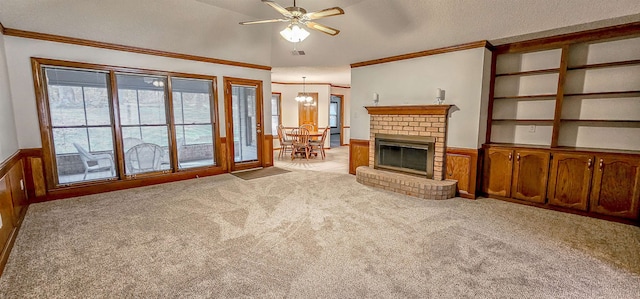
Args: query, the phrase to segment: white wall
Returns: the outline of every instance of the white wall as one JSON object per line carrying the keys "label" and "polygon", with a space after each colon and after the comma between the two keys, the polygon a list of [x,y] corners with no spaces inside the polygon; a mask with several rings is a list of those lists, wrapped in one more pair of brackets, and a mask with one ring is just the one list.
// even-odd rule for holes
{"label": "white wall", "polygon": [[[277,92],[281,93],[282,105],[281,110],[282,124],[286,127],[294,127],[298,126],[298,103],[295,99],[295,97],[304,90],[302,84],[279,84],[275,83],[271,85],[272,92]],[[318,93],[318,128],[324,128],[328,126],[330,93],[331,95],[331,88],[329,84],[324,84],[320,85],[306,85],[305,90],[310,93]],[[279,143],[274,140],[274,148],[279,147]],[[327,137],[326,146],[328,146],[329,139]]]}
{"label": "white wall", "polygon": [[270,111],[271,81],[269,71],[170,58],[125,52],[44,41],[15,37],[5,37],[6,52],[13,99],[13,106],[14,114],[18,116],[16,123],[19,144],[20,148],[36,148],[41,147],[41,143],[30,59],[32,57],[47,58],[137,68],[217,76],[218,82],[218,102],[220,126],[220,135],[225,137],[224,104],[224,91],[223,76],[263,80],[263,109],[265,134],[269,134],[271,129]]}
{"label": "white wall", "polygon": [[447,146],[465,148],[479,148],[484,141],[484,136],[486,128],[486,118],[481,116],[488,100],[488,82],[486,78],[490,76],[490,52],[484,48],[477,48],[467,50],[434,55],[388,63],[356,68],[352,69],[351,100],[351,110],[350,114],[351,134],[350,138],[369,140],[369,116],[364,106],[372,106],[372,96],[374,92],[379,94],[379,106],[392,105],[404,105],[433,104],[436,94],[436,89],[440,88],[446,91],[445,104],[451,104],[455,105],[450,113],[447,141]]}
{"label": "white wall", "polygon": [[7,59],[5,53],[5,38],[0,32],[0,163],[7,159],[19,149],[15,121],[13,111],[13,106],[11,98],[9,75],[7,67]]}

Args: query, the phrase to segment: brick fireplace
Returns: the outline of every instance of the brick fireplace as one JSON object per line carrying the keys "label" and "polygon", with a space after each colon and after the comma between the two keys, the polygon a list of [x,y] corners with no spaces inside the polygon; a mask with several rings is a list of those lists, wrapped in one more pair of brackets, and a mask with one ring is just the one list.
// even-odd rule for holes
{"label": "brick fireplace", "polygon": [[[422,198],[437,199],[444,199],[454,197],[455,193],[456,181],[444,180],[445,168],[446,137],[448,113],[450,105],[403,105],[401,106],[376,106],[364,107],[369,111],[370,118],[369,167],[359,167],[356,171],[357,180],[363,184]],[[432,180],[425,176],[421,177],[410,171],[405,174],[384,170],[376,166],[376,136],[396,136],[400,139],[423,139],[433,141],[433,152],[428,153],[432,169]]]}

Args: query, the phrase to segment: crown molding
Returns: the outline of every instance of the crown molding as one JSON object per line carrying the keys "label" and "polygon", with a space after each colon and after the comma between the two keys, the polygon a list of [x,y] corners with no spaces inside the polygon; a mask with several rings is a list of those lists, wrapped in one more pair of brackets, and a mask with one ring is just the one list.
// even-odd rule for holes
{"label": "crown molding", "polygon": [[215,64],[219,64],[263,70],[271,70],[270,66],[261,65],[207,57],[194,55],[186,54],[136,47],[90,40],[50,34],[14,29],[12,28],[0,27],[4,35],[32,39],[92,47],[126,52],[172,58],[195,61]]}
{"label": "crown molding", "polygon": [[479,41],[463,44],[440,48],[405,54],[382,58],[360,62],[355,63],[351,64],[351,68],[355,68],[360,67],[386,63],[403,60],[416,58],[452,52],[460,51],[477,48],[481,48],[483,47],[492,50],[493,46],[486,40]]}
{"label": "crown molding", "polygon": [[[348,89],[352,88],[350,86],[333,84],[331,83],[321,83],[315,82],[317,83],[304,83],[306,85],[329,85],[330,87],[339,88],[344,88]],[[303,85],[303,83],[294,82],[271,82],[272,84],[291,85]]]}

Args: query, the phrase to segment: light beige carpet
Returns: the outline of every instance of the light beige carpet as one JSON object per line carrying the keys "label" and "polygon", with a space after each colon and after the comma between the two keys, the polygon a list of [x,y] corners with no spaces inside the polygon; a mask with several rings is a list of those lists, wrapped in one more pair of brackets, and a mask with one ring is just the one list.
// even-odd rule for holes
{"label": "light beige carpet", "polygon": [[359,185],[351,175],[308,171],[293,172],[246,181],[230,175],[225,175],[31,205],[0,283],[0,298],[167,298],[252,297],[331,298],[373,297],[452,298],[637,298],[640,293],[640,228],[488,199],[474,201],[459,198],[443,201],[420,200]]}

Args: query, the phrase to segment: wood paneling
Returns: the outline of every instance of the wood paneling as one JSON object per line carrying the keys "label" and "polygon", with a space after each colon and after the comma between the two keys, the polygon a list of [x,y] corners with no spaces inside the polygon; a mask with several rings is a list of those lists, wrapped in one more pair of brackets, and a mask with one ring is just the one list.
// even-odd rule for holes
{"label": "wood paneling", "polygon": [[391,114],[398,115],[447,115],[449,108],[453,105],[401,105],[397,106],[365,106],[365,107],[370,115],[387,115]]}
{"label": "wood paneling", "polygon": [[29,164],[31,171],[34,188],[34,194],[36,198],[42,197],[46,196],[47,192],[46,182],[45,178],[43,165],[42,158],[36,157],[29,157]]}
{"label": "wood paneling", "polygon": [[594,159],[592,155],[583,154],[561,153],[555,153],[551,165],[548,193],[547,197],[549,204],[564,207],[586,211],[588,206],[588,202],[591,184]]}
{"label": "wood paneling", "polygon": [[263,159],[265,167],[272,166],[274,165],[273,148],[273,135],[267,134],[264,141],[263,148]]}
{"label": "wood paneling", "polygon": [[547,182],[550,156],[549,152],[529,150],[517,150],[515,154],[516,155],[513,173],[512,188],[512,196],[517,199],[525,200],[540,203],[544,203],[546,198]]}
{"label": "wood paneling", "polygon": [[446,179],[451,179],[459,181],[457,185],[459,196],[472,199],[476,199],[476,187],[478,168],[478,149],[450,148],[446,148]]}
{"label": "wood paneling", "polygon": [[259,65],[254,64],[206,57],[179,53],[128,46],[123,45],[96,41],[42,33],[21,30],[9,28],[4,28],[4,35],[55,42],[98,48],[134,53],[157,56],[180,59],[217,64],[265,70],[271,70],[270,66]]}
{"label": "wood paneling", "polygon": [[369,140],[350,139],[349,148],[349,173],[356,175],[356,168],[360,166],[369,166]]}
{"label": "wood paneling", "polygon": [[23,161],[21,160],[14,165],[6,176],[8,180],[8,184],[10,188],[13,208],[14,218],[15,224],[18,225],[18,223],[22,218],[26,210],[28,204],[26,191],[24,179]]}
{"label": "wood paneling", "polygon": [[0,162],[0,177],[2,177],[7,173],[8,173],[13,166],[14,165],[22,159],[22,155],[20,150],[18,150],[3,162]]}
{"label": "wood paneling", "polygon": [[591,195],[591,211],[602,214],[634,219],[638,219],[640,199],[640,158],[630,158],[611,156],[601,156],[597,157],[597,170],[594,170],[593,187]]}
{"label": "wood paneling", "polygon": [[355,63],[351,64],[351,68],[354,68],[372,65],[385,63],[415,58],[446,53],[484,47],[491,49],[493,47],[488,41],[484,40],[464,44],[441,48],[434,49],[411,53],[394,56]]}
{"label": "wood paneling", "polygon": [[490,148],[485,151],[483,179],[483,192],[484,192],[490,195],[495,195],[505,197],[511,196],[511,183],[513,163],[513,150],[509,149],[494,148]]}
{"label": "wood paneling", "polygon": [[1,220],[0,225],[0,248],[4,248],[14,228],[14,221],[11,195],[11,191],[9,185],[7,181],[7,176],[0,178],[0,214]]}

